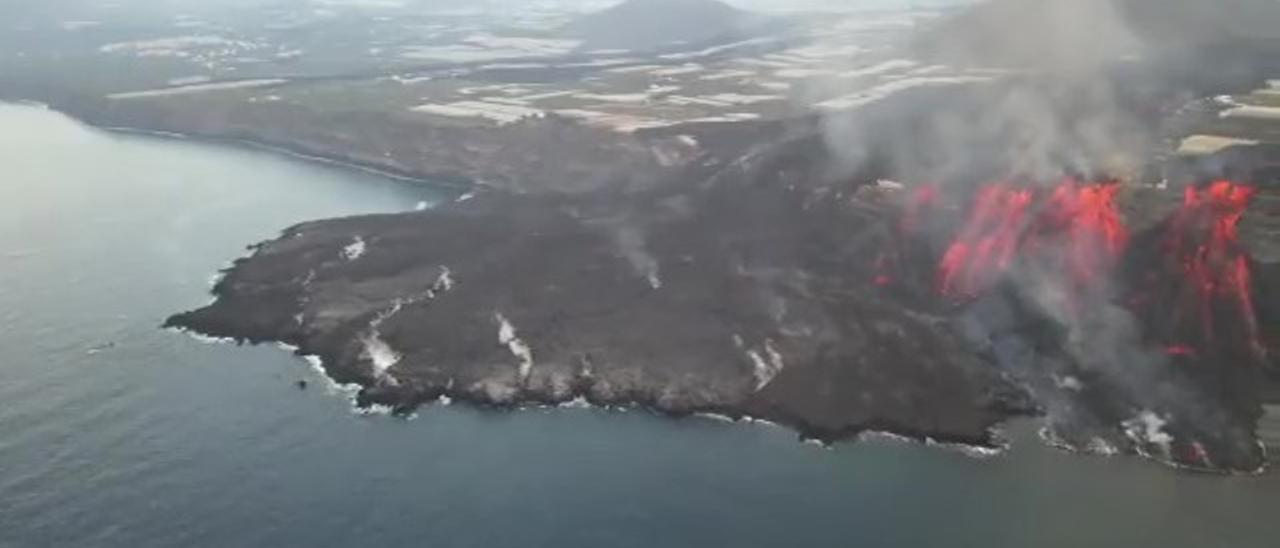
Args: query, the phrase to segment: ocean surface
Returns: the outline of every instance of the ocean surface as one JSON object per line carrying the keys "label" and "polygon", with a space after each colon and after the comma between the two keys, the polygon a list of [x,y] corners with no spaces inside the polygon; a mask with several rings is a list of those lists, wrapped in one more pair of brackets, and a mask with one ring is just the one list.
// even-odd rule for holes
{"label": "ocean surface", "polygon": [[324,217],[411,209],[449,196],[428,187],[263,152],[153,137],[115,135],[88,129],[52,111],[0,105],[0,547],[292,546],[575,547],[971,546],[976,547],[1274,547],[1280,543],[1280,476],[1222,477],[1181,473],[1139,459],[1072,456],[1041,446],[1030,423],[1010,426],[1011,450],[1000,456],[976,459],[958,450],[880,439],[826,449],[799,443],[793,433],[776,427],[702,419],[670,420],[640,412],[581,409],[488,412],[460,406],[425,408],[413,419],[360,415],[305,362],[278,348],[212,344],[158,327],[167,315],[206,303],[211,275],[245,252],[246,245],[272,237],[291,223]]}

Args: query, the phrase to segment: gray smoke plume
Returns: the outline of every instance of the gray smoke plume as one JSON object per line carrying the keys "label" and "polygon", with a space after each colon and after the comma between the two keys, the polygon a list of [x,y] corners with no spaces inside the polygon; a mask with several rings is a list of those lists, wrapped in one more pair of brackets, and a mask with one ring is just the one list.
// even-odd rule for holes
{"label": "gray smoke plume", "polygon": [[[1025,184],[1057,185],[1065,174],[1081,173],[1127,179],[1137,178],[1161,138],[1132,99],[1124,96],[1112,73],[1156,53],[1133,24],[1135,13],[1158,14],[1155,10],[1141,11],[1141,0],[993,0],[925,29],[915,48],[929,58],[921,66],[940,65],[931,75],[956,75],[957,84],[906,89],[875,101],[851,102],[856,108],[826,112],[821,125],[839,176],[852,173],[870,161],[887,164],[887,171],[907,184],[972,185],[987,178],[1012,179]],[[1232,443],[1252,437],[1248,432],[1232,432],[1232,419],[1185,379],[1170,375],[1169,357],[1143,340],[1141,322],[1118,301],[1118,280],[1099,279],[1084,292],[1061,264],[1072,251],[1064,241],[1045,240],[1036,254],[1050,259],[1025,261],[1006,275],[1008,290],[971,306],[965,320],[970,337],[984,346],[1011,375],[1027,384],[1048,415],[1050,424],[1071,425],[1076,431],[1075,445],[1083,447],[1100,438],[1107,447],[1130,443],[1140,449],[1169,445],[1166,421],[1193,436],[1220,434]],[[831,89],[839,83],[816,83],[820,96],[856,96],[860,89]],[[962,77],[995,68],[1001,71],[991,82],[976,85]],[[1057,349],[1047,352],[1035,331],[1055,333]],[[1017,325],[1032,316],[1047,326]],[[1159,27],[1161,22],[1145,18],[1140,24]],[[881,85],[858,79],[853,86]],[[1087,396],[1102,390],[1112,396]]]}
{"label": "gray smoke plume", "polygon": [[[1013,175],[1052,180],[1065,169],[1131,174],[1152,140],[1147,129],[1122,102],[1106,75],[1106,69],[1143,55],[1142,42],[1110,0],[997,0],[920,28],[916,49],[927,59],[911,58],[926,68],[940,65],[943,69],[927,79],[903,77],[904,91],[849,111],[830,112],[823,120],[828,144],[839,165],[849,171],[879,154],[902,175],[940,184],[968,176],[977,160]],[[914,100],[902,99],[914,93],[931,93],[941,97],[935,101],[943,103],[955,88],[954,108],[930,106],[931,112],[912,121],[917,126],[910,132],[881,132],[867,128],[866,119],[871,112],[918,108]],[[860,87],[883,85],[863,79],[818,82],[811,86],[819,97],[857,94]],[[974,73],[996,74],[989,85],[975,85]],[[912,88],[912,82],[928,82]]]}
{"label": "gray smoke plume", "polygon": [[1109,63],[1141,53],[1143,46],[1138,34],[1113,0],[992,0],[926,31],[931,36],[925,39],[931,52],[944,62],[973,65],[996,65],[1061,76],[1088,78]]}

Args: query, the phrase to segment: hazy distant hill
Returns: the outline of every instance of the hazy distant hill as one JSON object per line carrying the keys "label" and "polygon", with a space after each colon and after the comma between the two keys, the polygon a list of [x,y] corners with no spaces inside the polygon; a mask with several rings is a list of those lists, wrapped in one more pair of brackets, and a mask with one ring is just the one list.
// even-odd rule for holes
{"label": "hazy distant hill", "polygon": [[717,0],[627,0],[611,8],[581,17],[567,25],[564,30],[569,36],[584,40],[584,47],[590,49],[614,49],[649,50],[665,45],[680,42],[694,44],[749,34],[766,23],[767,18],[731,6]]}
{"label": "hazy distant hill", "polygon": [[1280,40],[1280,0],[989,0],[953,16],[919,40],[921,51],[946,60],[967,60],[1015,65],[1042,65],[1048,62],[1058,63],[1085,62],[1143,47],[1149,52],[1169,48],[1188,49],[1229,44],[1257,44]]}

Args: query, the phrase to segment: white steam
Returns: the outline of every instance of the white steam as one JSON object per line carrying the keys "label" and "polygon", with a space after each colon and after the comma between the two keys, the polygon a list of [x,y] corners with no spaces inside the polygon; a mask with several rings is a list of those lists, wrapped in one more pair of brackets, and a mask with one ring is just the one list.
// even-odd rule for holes
{"label": "white steam", "polygon": [[341,253],[342,257],[348,261],[353,261],[362,257],[367,252],[367,245],[364,239],[360,235],[353,238],[351,243],[344,247]]}
{"label": "white steam", "polygon": [[663,284],[660,274],[660,264],[657,258],[648,250],[645,232],[640,228],[631,224],[623,224],[618,226],[614,232],[614,238],[617,250],[638,275],[644,278],[653,289],[661,289]]}
{"label": "white steam", "polygon": [[[920,30],[934,46],[924,49],[947,65],[929,65],[903,73],[915,60],[894,59],[855,67],[830,67],[839,76],[810,83],[816,105],[854,108],[822,109],[825,137],[841,175],[848,175],[874,158],[886,161],[894,170],[916,182],[945,183],[966,177],[977,164],[997,166],[1007,174],[1054,180],[1066,169],[1125,175],[1132,171],[1152,137],[1119,101],[1103,70],[1143,53],[1138,36],[1110,0],[1037,1],[1028,0],[996,0]],[[930,113],[913,121],[912,131],[884,131],[867,123],[865,110],[902,108],[899,118],[915,114],[918,105],[885,106],[887,101],[929,87],[941,89],[941,105],[929,105]],[[982,110],[976,113],[965,103],[967,94],[975,94]]]}
{"label": "white steam", "polygon": [[534,362],[532,349],[523,339],[518,336],[515,326],[501,313],[495,313],[495,321],[499,324],[498,339],[499,344],[506,346],[512,355],[517,358],[518,376],[521,384],[526,384],[531,375]]}

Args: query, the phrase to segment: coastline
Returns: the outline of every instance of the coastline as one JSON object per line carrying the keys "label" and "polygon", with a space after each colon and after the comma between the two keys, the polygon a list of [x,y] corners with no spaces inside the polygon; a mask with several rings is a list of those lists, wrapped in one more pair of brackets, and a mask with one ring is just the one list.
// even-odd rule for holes
{"label": "coastline", "polygon": [[372,164],[352,157],[336,150],[319,151],[294,143],[276,142],[248,137],[233,137],[190,131],[180,131],[135,125],[122,125],[100,122],[87,112],[50,102],[21,98],[0,98],[0,104],[7,104],[56,112],[85,127],[112,134],[181,141],[199,142],[203,144],[276,154],[306,162],[322,164],[339,169],[353,171],[413,184],[427,185],[440,190],[455,192],[459,196],[475,191],[483,185],[473,180],[460,177],[410,171]]}
{"label": "coastline", "polygon": [[277,154],[302,161],[321,164],[345,170],[355,171],[408,183],[428,185],[438,189],[454,191],[461,195],[476,189],[479,185],[445,180],[435,176],[396,171],[383,167],[374,166],[344,156],[336,152],[322,154],[304,151],[283,144],[260,141],[248,138],[236,138],[150,129],[140,127],[99,125],[53,106],[40,104],[47,108],[63,114],[88,127],[113,134],[196,142],[209,145],[221,146]]}
{"label": "coastline", "polygon": [[685,420],[694,419],[737,426],[752,426],[784,429],[796,435],[798,443],[829,450],[840,444],[854,444],[876,442],[912,444],[961,454],[975,460],[987,460],[1005,455],[1012,444],[1001,436],[1002,429],[1011,421],[1033,418],[1013,416],[990,427],[985,440],[964,439],[929,433],[912,432],[887,426],[858,429],[839,435],[823,434],[785,419],[759,417],[741,410],[725,408],[707,408],[675,412],[636,400],[598,401],[587,394],[575,394],[562,399],[534,400],[521,400],[505,403],[489,401],[464,392],[445,389],[438,395],[404,409],[392,404],[366,400],[361,397],[367,386],[358,382],[344,382],[335,377],[335,372],[322,356],[307,351],[289,342],[276,340],[250,341],[233,337],[221,337],[209,335],[184,325],[164,325],[161,329],[185,336],[202,344],[214,345],[259,346],[272,345],[307,364],[309,369],[324,380],[327,394],[347,401],[353,414],[365,416],[383,416],[405,420],[420,418],[420,409],[464,404],[475,409],[502,412],[526,412],[532,410],[588,409],[616,413],[640,411],[669,420]]}
{"label": "coastline", "polygon": [[[674,138],[656,139],[614,132],[553,118],[528,119],[506,126],[437,124],[377,110],[359,110],[335,113],[317,112],[304,106],[236,103],[207,107],[138,100],[114,100],[69,94],[45,96],[6,90],[0,83],[0,100],[18,104],[34,100],[83,124],[106,131],[169,138],[192,139],[283,154],[414,183],[425,183],[460,194],[481,188],[514,192],[573,193],[620,185],[643,186],[667,174],[659,158],[669,157],[676,148]],[[654,145],[670,150],[654,151]]]}

